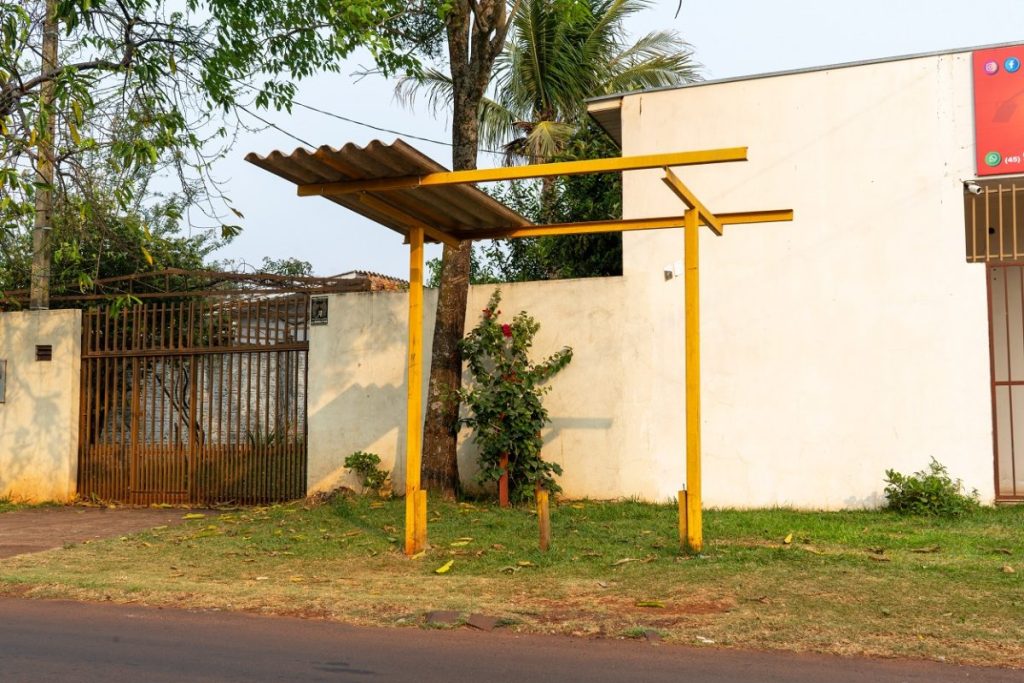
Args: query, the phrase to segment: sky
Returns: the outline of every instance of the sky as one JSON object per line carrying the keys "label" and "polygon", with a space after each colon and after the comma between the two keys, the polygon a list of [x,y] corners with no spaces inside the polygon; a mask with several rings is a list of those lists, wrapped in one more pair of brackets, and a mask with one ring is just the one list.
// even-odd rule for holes
{"label": "sky", "polygon": [[[677,18],[677,0],[652,0],[649,9],[635,16],[627,28],[635,38],[653,30],[674,29],[692,46],[706,80],[1007,42],[1024,42],[1024,0],[992,0],[976,4],[965,0],[861,0],[854,2],[831,0],[684,0]],[[397,134],[372,130],[296,106],[292,113],[274,112],[261,114],[278,127],[242,135],[230,154],[216,168],[215,173],[223,182],[234,206],[244,214],[242,235],[213,256],[258,266],[264,256],[275,258],[294,257],[311,262],[318,276],[359,269],[407,277],[408,253],[401,236],[319,197],[298,198],[293,185],[244,161],[247,152],[290,151],[298,146],[365,144],[376,138],[391,143]],[[409,110],[394,99],[394,83],[380,77],[359,78],[353,75],[369,62],[363,55],[354,55],[337,74],[322,75],[300,83],[296,102],[385,128],[438,141],[408,140],[423,152],[450,167],[449,120],[433,116],[424,104]],[[481,153],[479,167],[500,166],[500,159]],[[427,258],[440,256],[440,247],[427,245]]]}

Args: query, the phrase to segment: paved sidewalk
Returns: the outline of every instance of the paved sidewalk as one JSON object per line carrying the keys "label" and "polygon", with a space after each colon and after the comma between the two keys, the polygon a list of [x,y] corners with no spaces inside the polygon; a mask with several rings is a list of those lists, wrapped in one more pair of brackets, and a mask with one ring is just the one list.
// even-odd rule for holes
{"label": "paved sidewalk", "polygon": [[99,539],[138,532],[158,526],[182,523],[184,515],[191,511],[186,509],[120,508],[114,509],[67,506],[27,509],[0,514],[0,558],[36,552],[62,547],[65,543]]}

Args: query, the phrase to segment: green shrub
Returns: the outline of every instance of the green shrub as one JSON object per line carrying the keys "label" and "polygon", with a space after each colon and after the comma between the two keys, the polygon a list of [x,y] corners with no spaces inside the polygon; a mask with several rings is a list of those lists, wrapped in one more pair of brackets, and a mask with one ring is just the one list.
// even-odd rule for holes
{"label": "green shrub", "polygon": [[505,471],[501,464],[504,457],[508,458],[509,492],[511,502],[522,502],[533,497],[535,488],[539,486],[554,494],[561,490],[553,477],[563,474],[560,465],[543,460],[541,432],[550,421],[542,399],[549,388],[545,383],[568,365],[572,358],[572,349],[567,346],[539,363],[531,361],[529,352],[540,325],[525,312],[521,312],[509,323],[499,324],[500,291],[496,290],[492,295],[479,323],[460,343],[469,371],[469,381],[460,394],[469,415],[461,421],[474,429],[474,440],[479,449],[478,460],[480,468],[477,478],[480,483],[499,481]]}
{"label": "green shrub", "polygon": [[388,472],[379,468],[381,460],[378,455],[361,451],[357,451],[348,456],[345,460],[345,467],[356,473],[360,477],[363,488],[380,492],[388,477]]}
{"label": "green shrub", "polygon": [[954,518],[959,518],[979,507],[979,497],[977,489],[966,495],[961,479],[954,480],[949,476],[947,468],[933,458],[927,470],[922,470],[910,475],[905,475],[890,469],[886,471],[885,481],[887,485],[884,492],[887,500],[886,508],[899,513]]}

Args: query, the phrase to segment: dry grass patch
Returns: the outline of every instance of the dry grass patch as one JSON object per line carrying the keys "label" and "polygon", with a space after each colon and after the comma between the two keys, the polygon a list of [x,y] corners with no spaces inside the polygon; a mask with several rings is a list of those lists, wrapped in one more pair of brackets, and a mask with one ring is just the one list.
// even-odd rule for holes
{"label": "dry grass patch", "polygon": [[[701,557],[681,556],[675,547],[675,507],[631,502],[562,504],[553,509],[553,548],[548,554],[536,549],[536,519],[527,509],[501,510],[482,504],[431,504],[431,549],[420,559],[408,560],[398,550],[404,511],[402,502],[347,497],[317,506],[290,505],[229,511],[219,517],[190,519],[185,525],[8,560],[0,567],[0,589],[42,597],[67,597],[290,614],[376,625],[422,624],[425,611],[443,609],[492,614],[519,630],[607,637],[635,636],[648,628],[685,644],[938,659],[975,664],[1022,666],[1024,652],[1024,508],[985,509],[959,522],[904,518],[880,512],[709,511],[706,515],[707,552]],[[433,571],[453,559],[448,574]]]}

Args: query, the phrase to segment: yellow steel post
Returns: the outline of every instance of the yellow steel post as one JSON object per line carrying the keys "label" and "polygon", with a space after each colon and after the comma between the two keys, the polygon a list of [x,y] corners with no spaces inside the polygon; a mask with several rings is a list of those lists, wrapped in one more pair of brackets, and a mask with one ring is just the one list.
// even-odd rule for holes
{"label": "yellow steel post", "polygon": [[424,549],[426,536],[426,492],[420,492],[421,456],[423,337],[423,254],[424,232],[423,227],[414,227],[409,230],[410,253],[408,331],[407,384],[406,483],[405,554],[412,555]]}
{"label": "yellow steel post", "polygon": [[689,209],[685,214],[684,266],[685,312],[685,347],[686,423],[686,513],[685,526],[687,537],[687,545],[692,552],[702,552],[701,481],[700,341],[699,290],[699,234],[700,218],[696,209]]}

